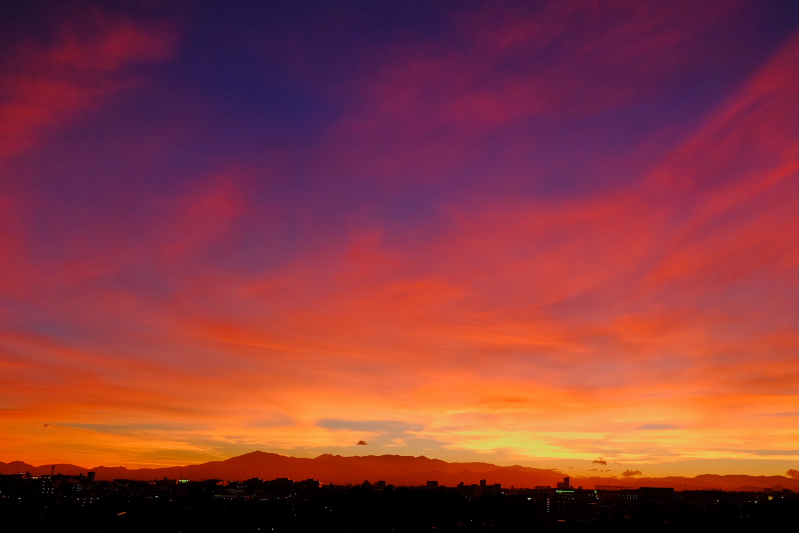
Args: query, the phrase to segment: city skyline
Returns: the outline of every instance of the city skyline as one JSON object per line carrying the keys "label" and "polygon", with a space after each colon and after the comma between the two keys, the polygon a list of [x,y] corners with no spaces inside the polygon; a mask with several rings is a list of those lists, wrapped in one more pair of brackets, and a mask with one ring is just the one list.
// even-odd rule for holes
{"label": "city skyline", "polygon": [[425,2],[143,3],[33,1],[1,8],[0,28],[0,461],[139,467],[200,463],[260,450],[292,456],[392,454],[557,469],[576,478],[604,470],[656,477],[708,474],[786,475],[799,469],[799,14],[793,1],[650,4],[634,2],[562,3]]}

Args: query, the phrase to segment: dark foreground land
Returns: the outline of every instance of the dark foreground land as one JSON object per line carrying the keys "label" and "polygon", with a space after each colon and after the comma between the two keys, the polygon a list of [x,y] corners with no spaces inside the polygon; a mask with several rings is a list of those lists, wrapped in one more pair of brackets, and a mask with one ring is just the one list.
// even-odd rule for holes
{"label": "dark foreground land", "polygon": [[97,531],[134,532],[256,532],[341,531],[359,532],[584,531],[693,531],[749,528],[754,531],[794,530],[799,516],[799,494],[788,491],[772,492],[676,491],[664,489],[595,490],[503,489],[497,485],[446,487],[394,487],[380,483],[351,486],[322,485],[312,480],[296,483],[286,479],[264,481],[256,479],[226,483],[213,480],[202,482],[181,482],[177,480],[95,482],[92,478],[0,476],[0,521],[30,531],[89,532]]}

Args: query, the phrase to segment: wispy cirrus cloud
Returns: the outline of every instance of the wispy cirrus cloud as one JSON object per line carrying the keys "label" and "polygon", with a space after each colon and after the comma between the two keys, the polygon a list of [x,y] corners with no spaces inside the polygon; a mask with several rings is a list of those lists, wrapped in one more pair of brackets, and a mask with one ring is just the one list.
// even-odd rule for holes
{"label": "wispy cirrus cloud", "polygon": [[1,74],[4,102],[0,108],[4,118],[0,131],[0,161],[21,153],[47,134],[49,129],[60,126],[76,115],[96,109],[111,95],[132,87],[141,82],[141,78],[129,72],[126,68],[137,63],[162,62],[174,56],[177,44],[176,28],[165,21],[143,22],[110,13],[99,7],[70,16],[51,20],[53,34],[57,36],[54,42],[45,42],[30,36],[16,43],[13,60],[6,60]]}
{"label": "wispy cirrus cloud", "polygon": [[[288,133],[259,153],[239,161],[241,139],[263,139],[248,130],[226,143],[189,146],[189,153],[220,153],[213,169],[187,163],[173,179],[141,175],[97,192],[106,178],[72,154],[76,172],[63,180],[40,177],[41,196],[22,186],[0,204],[0,221],[12,229],[0,234],[2,298],[0,396],[11,409],[0,430],[17,435],[8,452],[64,446],[40,427],[51,420],[75,430],[75,447],[99,435],[104,446],[134,456],[147,446],[187,457],[256,447],[303,452],[336,449],[358,454],[356,441],[457,458],[492,453],[520,460],[601,456],[613,461],[669,462],[680,456],[749,459],[791,450],[799,368],[794,358],[799,342],[794,325],[797,270],[797,148],[797,39],[790,38],[758,71],[744,73],[694,110],[661,100],[708,62],[729,40],[709,38],[742,13],[721,4],[596,8],[551,3],[521,14],[486,7],[448,12],[434,35],[379,45],[369,57],[353,53],[353,67],[334,84],[306,89],[324,109],[301,144]],[[113,96],[137,90],[141,64],[180,60],[169,26],[95,14],[82,22],[66,19],[52,46],[36,45],[25,52],[30,61],[5,70],[9,98],[6,161],[37,153],[51,133],[100,108],[121,123],[137,118],[113,107]],[[226,111],[245,100],[212,95],[186,91],[198,114]],[[263,96],[258,113],[283,109]],[[143,158],[150,140],[130,139]],[[118,146],[127,144],[127,134],[107,130]],[[165,147],[158,160],[186,157]],[[258,84],[258,96],[276,89]]]}

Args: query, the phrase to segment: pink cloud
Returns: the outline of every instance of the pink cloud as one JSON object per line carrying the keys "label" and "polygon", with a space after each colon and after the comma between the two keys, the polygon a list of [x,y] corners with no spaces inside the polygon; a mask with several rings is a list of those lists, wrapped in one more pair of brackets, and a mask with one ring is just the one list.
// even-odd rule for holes
{"label": "pink cloud", "polygon": [[[422,420],[427,426],[420,434],[454,447],[484,451],[506,448],[537,455],[620,451],[660,461],[678,447],[698,449],[714,437],[732,450],[743,435],[763,446],[790,427],[790,419],[749,437],[759,421],[739,420],[740,409],[790,411],[799,374],[793,359],[799,344],[786,291],[795,290],[799,260],[796,176],[799,133],[790,118],[799,115],[795,68],[799,46],[794,40],[637,186],[571,199],[535,199],[501,189],[449,195],[433,208],[432,225],[395,224],[368,209],[356,210],[340,224],[271,198],[257,207],[248,172],[225,171],[195,176],[139,205],[144,215],[89,221],[37,261],[27,245],[33,234],[27,224],[14,224],[24,209],[0,202],[0,219],[15,229],[0,236],[0,257],[14,258],[1,289],[76,330],[61,334],[68,340],[6,328],[0,334],[2,396],[14,400],[14,423],[46,418],[107,424],[109,414],[137,420],[151,416],[170,422],[188,417],[206,428],[193,436],[222,444],[231,429],[251,428],[253,420],[297,422],[284,432],[255,432],[248,442],[321,447],[339,439],[313,423],[323,418]],[[359,89],[364,111],[334,126],[331,135],[346,135],[321,151],[384,179],[416,167],[419,178],[433,180],[455,160],[470,160],[471,138],[533,116],[583,117],[619,105],[642,85],[653,91],[661,68],[674,69],[690,61],[688,44],[659,64],[649,64],[649,55],[663,55],[678,42],[694,42],[717,18],[713,10],[703,11],[696,26],[681,27],[655,7],[593,14],[623,19],[619,26],[598,22],[597,42],[564,35],[577,13],[554,3],[554,24],[503,16],[482,26],[475,17],[457,21],[453,33],[466,42],[466,53],[434,42],[392,51],[394,60]],[[67,31],[56,48],[29,52],[47,75],[40,80],[21,66],[11,90],[11,123],[0,135],[13,138],[6,158],[34,145],[37,138],[128,85],[127,67],[136,62],[168,60],[175,44],[161,30],[120,21],[103,28]],[[529,47],[558,47],[561,61],[538,70],[493,67],[501,54],[524,56]],[[590,91],[602,72],[630,60],[630,77]],[[632,430],[659,421],[680,429],[643,435]],[[353,159],[353,147],[376,156],[373,163]],[[638,50],[641,34],[653,31],[660,37]],[[91,324],[92,336],[77,334]]]}
{"label": "pink cloud", "polygon": [[3,103],[0,110],[4,118],[0,131],[0,159],[10,158],[29,148],[51,130],[62,125],[74,116],[97,108],[110,96],[141,82],[136,76],[126,72],[126,68],[137,63],[165,61],[173,56],[177,42],[175,28],[162,22],[152,23],[135,22],[94,9],[87,12],[57,21],[59,37],[55,43],[46,45],[31,39],[18,46],[12,68],[5,69],[1,76]]}
{"label": "pink cloud", "polygon": [[[528,152],[544,140],[529,133],[531,120],[584,118],[647,100],[681,69],[692,68],[696,46],[704,46],[707,31],[722,24],[736,10],[728,4],[706,5],[697,11],[693,4],[642,7],[621,3],[614,7],[589,5],[578,8],[551,2],[533,9],[529,5],[509,6],[504,10],[487,9],[453,14],[446,39],[400,43],[384,52],[384,62],[369,77],[356,79],[345,88],[347,98],[357,103],[343,121],[331,129],[332,153],[341,155],[340,164],[350,170],[354,165],[364,176],[390,176],[414,181],[434,179],[449,169],[477,164],[491,134],[501,128],[527,127],[517,150]],[[511,154],[514,140],[505,134],[501,143]],[[690,11],[692,25],[682,24],[682,17]]]}

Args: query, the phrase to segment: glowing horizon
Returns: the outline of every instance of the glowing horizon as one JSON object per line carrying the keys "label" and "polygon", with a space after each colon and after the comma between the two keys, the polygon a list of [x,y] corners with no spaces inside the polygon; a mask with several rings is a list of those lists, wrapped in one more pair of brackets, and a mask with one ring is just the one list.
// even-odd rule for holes
{"label": "glowing horizon", "polygon": [[715,473],[779,475],[799,467],[799,65],[799,10],[792,2],[677,2],[664,6],[612,1],[591,6],[390,2],[382,5],[204,6],[123,8],[82,3],[31,2],[0,21],[5,43],[0,72],[0,439],[1,461],[140,467],[206,462],[259,449],[293,456],[398,454],[589,472],[600,456],[619,473],[630,468],[651,476]]}

